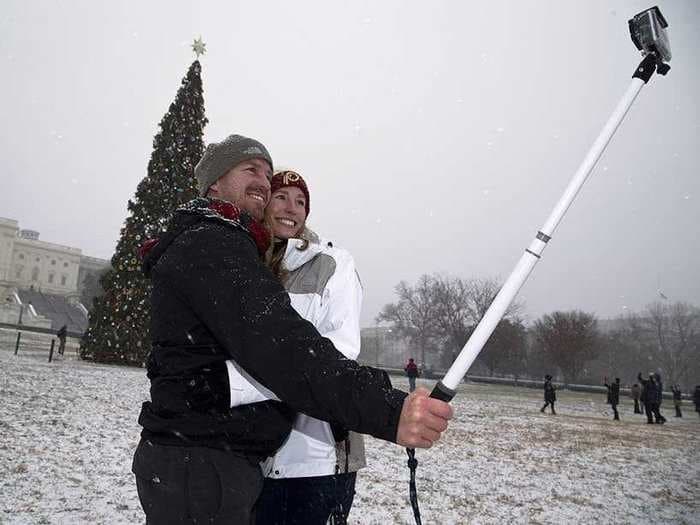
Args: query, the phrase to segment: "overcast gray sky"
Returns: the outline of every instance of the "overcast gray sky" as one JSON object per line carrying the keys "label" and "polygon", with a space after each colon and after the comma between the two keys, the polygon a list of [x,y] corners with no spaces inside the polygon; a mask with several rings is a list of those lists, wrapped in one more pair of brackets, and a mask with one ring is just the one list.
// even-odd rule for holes
{"label": "overcast gray sky", "polygon": [[[268,146],[277,164],[301,171],[311,187],[311,227],[353,252],[365,287],[363,325],[370,325],[383,305],[394,300],[393,287],[401,280],[413,282],[423,273],[441,272],[462,277],[506,277],[548,215],[627,86],[640,56],[628,36],[627,19],[654,3],[647,1],[447,1],[143,2],[3,0],[0,12],[0,216],[17,219],[22,227],[41,231],[42,240],[79,247],[88,255],[111,258],[128,203],[145,172],[157,128],[194,56],[189,46],[200,34],[208,46],[202,62],[207,117],[206,140],[218,140],[235,131],[257,138]],[[700,184],[699,79],[700,1],[658,1],[669,25],[673,56],[671,72],[646,86],[519,295],[529,321],[552,310],[579,308],[605,318],[641,308],[663,293],[671,299],[700,303]]]}

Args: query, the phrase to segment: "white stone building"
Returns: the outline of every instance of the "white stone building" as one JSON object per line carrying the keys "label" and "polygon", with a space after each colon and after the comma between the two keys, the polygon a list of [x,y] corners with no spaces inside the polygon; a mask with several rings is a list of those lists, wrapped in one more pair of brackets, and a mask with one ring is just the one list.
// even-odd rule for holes
{"label": "white stone building", "polygon": [[2,303],[0,310],[0,322],[14,324],[21,319],[24,324],[49,327],[58,323],[81,324],[77,314],[70,311],[77,309],[87,320],[87,311],[78,299],[87,275],[98,274],[110,266],[108,261],[83,255],[81,249],[39,240],[39,232],[21,229],[17,221],[0,217],[0,299]]}

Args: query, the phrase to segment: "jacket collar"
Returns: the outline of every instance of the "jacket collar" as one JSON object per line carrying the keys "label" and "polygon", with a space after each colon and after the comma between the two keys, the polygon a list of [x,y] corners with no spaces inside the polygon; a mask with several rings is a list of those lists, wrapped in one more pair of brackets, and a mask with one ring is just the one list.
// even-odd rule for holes
{"label": "jacket collar", "polygon": [[139,254],[143,262],[143,270],[148,275],[153,266],[171,243],[182,233],[199,222],[208,220],[220,222],[244,231],[249,235],[255,243],[260,257],[266,252],[270,244],[271,238],[269,230],[261,223],[257,221],[247,212],[229,202],[212,198],[197,198],[177,208],[164,235],[160,237],[145,241],[139,249]]}
{"label": "jacket collar", "polygon": [[[324,251],[329,244],[309,229],[310,239],[307,241],[297,238],[290,238],[287,243],[284,258],[284,267],[289,271],[293,271],[305,264]],[[299,249],[305,242],[309,242],[307,248],[303,250]]]}

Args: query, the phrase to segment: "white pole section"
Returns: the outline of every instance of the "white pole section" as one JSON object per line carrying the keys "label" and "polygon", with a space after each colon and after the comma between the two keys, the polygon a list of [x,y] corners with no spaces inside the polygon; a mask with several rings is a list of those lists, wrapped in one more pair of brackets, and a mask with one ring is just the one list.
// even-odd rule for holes
{"label": "white pole section", "polygon": [[456,359],[442,380],[440,385],[454,391],[486,343],[504,314],[535,266],[554,231],[583,185],[645,83],[642,79],[635,77],[592,146],[544,225],[520,259]]}

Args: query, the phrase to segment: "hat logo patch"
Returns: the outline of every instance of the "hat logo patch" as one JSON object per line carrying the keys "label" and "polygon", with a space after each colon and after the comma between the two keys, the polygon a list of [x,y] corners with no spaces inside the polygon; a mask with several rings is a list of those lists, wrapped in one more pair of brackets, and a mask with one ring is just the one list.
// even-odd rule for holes
{"label": "hat logo patch", "polygon": [[300,175],[295,172],[291,171],[288,171],[284,173],[283,178],[283,184],[286,185],[297,182],[300,180]]}

